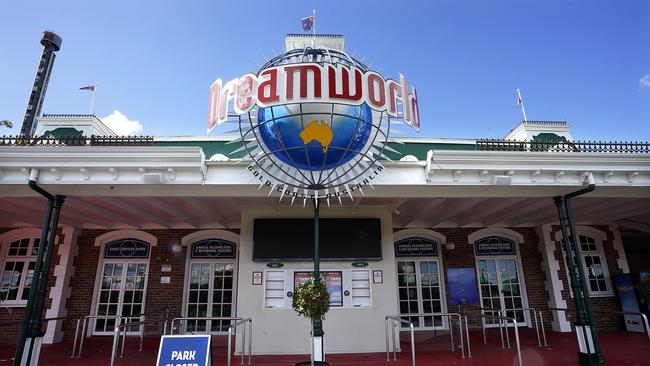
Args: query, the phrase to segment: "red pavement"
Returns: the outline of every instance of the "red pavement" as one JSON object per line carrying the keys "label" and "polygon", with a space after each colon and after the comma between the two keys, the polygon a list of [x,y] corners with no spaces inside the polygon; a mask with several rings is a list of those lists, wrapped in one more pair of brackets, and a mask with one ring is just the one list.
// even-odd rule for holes
{"label": "red pavement", "polygon": [[[507,366],[516,365],[516,351],[514,347],[514,339],[511,338],[512,349],[502,350],[495,330],[490,332],[487,345],[483,344],[480,332],[471,332],[472,358],[461,359],[459,352],[451,352],[448,337],[438,334],[437,338],[431,333],[419,332],[416,343],[416,357],[417,365],[424,366],[451,365],[474,366]],[[547,332],[550,347],[539,348],[534,330],[525,329],[521,330],[523,365],[528,366],[551,365],[577,365],[577,345],[574,333],[563,333]],[[650,366],[650,344],[644,334],[621,332],[601,332],[600,337],[607,365],[623,365],[627,366],[644,365]],[[91,365],[98,366],[109,365],[111,340],[109,337],[93,337],[85,339],[84,352],[80,359],[70,359],[72,343],[63,343],[43,346],[40,365]],[[335,354],[327,356],[327,360],[334,366],[411,366],[410,343],[402,341],[403,352],[398,354],[398,361],[386,361],[386,353],[354,354]],[[138,352],[138,337],[130,337],[127,341],[125,357],[117,360],[116,365],[154,365],[159,342],[159,337],[146,338],[144,352]],[[290,355],[284,356],[254,355],[252,364],[259,366],[289,366],[296,362],[310,360],[308,355]],[[218,337],[213,348],[213,365],[226,365],[225,337]],[[15,348],[3,345],[0,349],[0,365],[10,365]],[[239,365],[240,358],[233,356],[233,365]],[[408,334],[404,333],[402,339],[408,339]]]}

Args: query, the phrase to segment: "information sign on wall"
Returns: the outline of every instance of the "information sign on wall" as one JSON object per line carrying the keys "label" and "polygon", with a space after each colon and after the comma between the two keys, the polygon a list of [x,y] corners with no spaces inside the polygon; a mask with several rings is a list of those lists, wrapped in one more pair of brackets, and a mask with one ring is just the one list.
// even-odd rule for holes
{"label": "information sign on wall", "polygon": [[416,237],[412,237],[397,241],[395,244],[395,257],[430,256],[437,256],[437,243],[434,241],[429,239]]}
{"label": "information sign on wall", "polygon": [[211,335],[166,335],[161,338],[156,366],[211,366],[212,362],[210,353]]}
{"label": "information sign on wall", "polygon": [[477,256],[484,256],[507,255],[517,255],[515,243],[513,240],[495,236],[491,236],[489,237],[483,238],[475,242],[475,252]]}
{"label": "information sign on wall", "polygon": [[194,243],[192,246],[191,258],[235,258],[236,254],[236,245],[232,242],[220,239],[207,239]]}
{"label": "information sign on wall", "polygon": [[114,241],[105,245],[104,258],[149,258],[149,244],[143,241],[136,239],[123,239],[121,240]]}
{"label": "information sign on wall", "polygon": [[447,268],[447,274],[448,288],[451,305],[474,305],[479,304],[477,285],[475,273],[473,268]]}
{"label": "information sign on wall", "polygon": [[[322,278],[326,288],[330,296],[330,306],[335,307],[339,307],[343,306],[342,272],[343,271],[325,271],[321,272]],[[299,285],[312,280],[313,272],[294,272],[294,293]]]}

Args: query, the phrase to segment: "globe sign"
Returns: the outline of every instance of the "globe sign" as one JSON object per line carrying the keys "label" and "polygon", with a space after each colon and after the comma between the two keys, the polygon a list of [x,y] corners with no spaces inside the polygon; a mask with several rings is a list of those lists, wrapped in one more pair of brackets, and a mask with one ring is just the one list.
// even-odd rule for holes
{"label": "globe sign", "polygon": [[258,122],[259,134],[266,148],[276,157],[284,163],[299,169],[311,171],[321,171],[328,170],[357,159],[361,159],[366,153],[368,143],[372,129],[372,112],[369,106],[365,104],[358,106],[337,105],[312,103],[308,105],[291,105],[262,108],[258,111]]}
{"label": "globe sign", "polygon": [[[362,63],[341,51],[321,48],[295,49],[272,59],[263,66],[257,74],[248,74],[223,84],[219,78],[211,87],[208,132],[218,124],[229,122],[237,124],[240,135],[236,141],[243,145],[230,154],[245,152],[252,161],[248,168],[261,183],[284,195],[300,198],[348,195],[370,183],[383,168],[378,158],[387,159],[386,150],[397,153],[387,145],[392,120],[399,119],[419,131],[419,119],[416,90],[409,91],[407,79],[400,75],[400,82],[385,80],[378,74],[371,71]],[[235,114],[228,113],[231,100]]]}

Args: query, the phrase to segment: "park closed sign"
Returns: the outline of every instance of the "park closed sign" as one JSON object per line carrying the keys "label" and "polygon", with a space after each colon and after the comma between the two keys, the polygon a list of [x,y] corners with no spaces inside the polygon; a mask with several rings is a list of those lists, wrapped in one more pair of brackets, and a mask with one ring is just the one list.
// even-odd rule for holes
{"label": "park closed sign", "polygon": [[211,341],[211,335],[167,335],[162,337],[157,358],[157,366],[212,366],[210,351]]}

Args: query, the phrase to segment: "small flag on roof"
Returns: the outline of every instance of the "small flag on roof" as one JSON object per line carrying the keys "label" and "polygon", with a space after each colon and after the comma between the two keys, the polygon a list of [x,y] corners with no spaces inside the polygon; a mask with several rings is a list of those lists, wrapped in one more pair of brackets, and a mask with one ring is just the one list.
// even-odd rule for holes
{"label": "small flag on roof", "polygon": [[95,91],[96,86],[95,85],[92,85],[88,86],[80,87],[79,90],[88,90]]}
{"label": "small flag on roof", "polygon": [[301,19],[303,32],[304,31],[311,31],[314,25],[315,15],[312,15]]}

